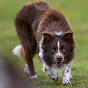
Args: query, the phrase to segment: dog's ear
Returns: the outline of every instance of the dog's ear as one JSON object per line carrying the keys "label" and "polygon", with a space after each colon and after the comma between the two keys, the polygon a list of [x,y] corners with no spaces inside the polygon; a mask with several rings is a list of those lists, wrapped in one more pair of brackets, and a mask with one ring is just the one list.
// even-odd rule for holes
{"label": "dog's ear", "polygon": [[52,33],[45,31],[43,32],[42,33],[42,34],[44,38],[43,39],[43,43],[45,44],[49,43],[53,40],[54,36]]}
{"label": "dog's ear", "polygon": [[70,43],[74,43],[73,34],[73,32],[71,31],[67,31],[69,32],[66,32],[62,35],[61,36],[63,40],[69,42]]}

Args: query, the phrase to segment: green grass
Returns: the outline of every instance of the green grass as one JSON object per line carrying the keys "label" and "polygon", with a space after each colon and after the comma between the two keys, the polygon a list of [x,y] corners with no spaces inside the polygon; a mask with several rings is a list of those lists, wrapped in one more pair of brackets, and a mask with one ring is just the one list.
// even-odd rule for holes
{"label": "green grass", "polygon": [[[74,32],[75,39],[76,43],[75,56],[73,64],[71,65],[72,79],[71,79],[73,86],[69,88],[87,88],[88,86],[88,15],[88,0],[47,0],[47,1],[51,6],[53,8],[59,10],[65,14],[65,15],[68,19],[72,27],[72,29]],[[19,69],[23,70],[23,69],[25,62],[21,60],[17,57],[12,54],[12,50],[16,45],[20,44],[20,43],[17,36],[15,29],[14,23],[14,19],[16,15],[20,8],[29,1],[35,1],[33,0],[0,0],[0,51],[1,55],[5,55],[4,56],[9,58],[9,63],[14,62],[13,64],[17,67],[19,67]],[[42,72],[42,65],[38,58],[37,54],[34,59],[35,67],[36,72],[38,76],[38,79],[34,80],[31,81],[34,82],[35,82],[36,86],[42,88],[58,88],[59,85],[59,88],[64,88],[62,87],[68,88],[68,86],[62,86],[61,83],[61,72],[60,74],[60,78],[58,82],[52,81],[52,80],[48,78],[47,74]],[[34,0],[36,1],[38,0]]]}

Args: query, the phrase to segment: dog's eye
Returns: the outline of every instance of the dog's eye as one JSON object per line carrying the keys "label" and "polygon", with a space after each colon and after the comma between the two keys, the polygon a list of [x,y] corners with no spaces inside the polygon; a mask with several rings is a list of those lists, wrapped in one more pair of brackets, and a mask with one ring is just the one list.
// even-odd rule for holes
{"label": "dog's eye", "polygon": [[56,50],[56,48],[52,48],[51,51],[51,52],[55,52]]}
{"label": "dog's eye", "polygon": [[63,47],[62,52],[66,52],[66,49],[64,48]]}

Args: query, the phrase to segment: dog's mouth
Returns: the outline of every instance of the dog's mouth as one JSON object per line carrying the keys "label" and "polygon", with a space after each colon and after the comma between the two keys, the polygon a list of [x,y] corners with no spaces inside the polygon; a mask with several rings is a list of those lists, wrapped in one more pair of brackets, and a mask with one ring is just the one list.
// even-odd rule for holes
{"label": "dog's mouth", "polygon": [[56,64],[54,64],[58,67],[60,67],[64,64],[61,62],[56,62]]}

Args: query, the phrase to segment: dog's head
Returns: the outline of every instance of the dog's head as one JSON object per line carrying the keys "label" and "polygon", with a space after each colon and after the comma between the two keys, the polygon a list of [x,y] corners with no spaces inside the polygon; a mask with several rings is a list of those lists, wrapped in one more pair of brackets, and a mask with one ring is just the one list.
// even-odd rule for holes
{"label": "dog's head", "polygon": [[[42,16],[41,15],[40,22],[38,28],[38,30],[42,36],[43,40],[42,41],[43,57],[44,60],[50,67],[53,63],[56,67],[60,67],[64,64],[68,64],[73,58],[74,54],[74,45],[75,47],[73,36],[73,31],[72,33],[71,28],[67,20],[63,14],[58,11],[52,10],[51,10],[47,12]],[[40,38],[40,35],[39,36]]]}
{"label": "dog's head", "polygon": [[43,39],[42,47],[43,49],[43,58],[46,63],[50,66],[53,64],[57,67],[60,67],[64,65],[64,64],[68,64],[73,58],[74,52],[74,45],[73,32],[71,31],[69,31],[64,33],[58,32],[59,35],[56,35],[56,33],[44,32],[42,33]]}

